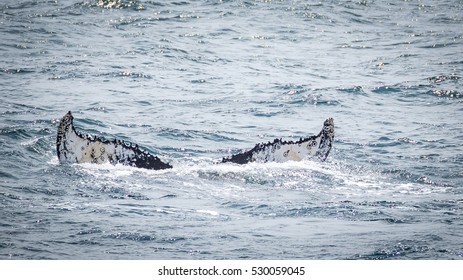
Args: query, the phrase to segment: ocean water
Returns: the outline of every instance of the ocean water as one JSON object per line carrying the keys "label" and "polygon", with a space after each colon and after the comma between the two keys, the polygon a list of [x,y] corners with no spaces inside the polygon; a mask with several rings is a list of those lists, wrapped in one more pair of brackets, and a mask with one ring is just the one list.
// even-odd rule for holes
{"label": "ocean water", "polygon": [[[155,1],[39,0],[23,1],[3,0],[0,9],[0,259],[463,259],[463,1],[297,1],[231,1],[205,0]],[[150,171],[117,165],[59,164],[54,150],[58,121],[69,109],[74,113],[76,129],[84,133],[136,143],[174,165],[172,170]],[[326,162],[310,161],[243,165],[215,164],[222,157],[276,138],[296,139],[318,133],[327,117],[335,118],[335,144]]]}

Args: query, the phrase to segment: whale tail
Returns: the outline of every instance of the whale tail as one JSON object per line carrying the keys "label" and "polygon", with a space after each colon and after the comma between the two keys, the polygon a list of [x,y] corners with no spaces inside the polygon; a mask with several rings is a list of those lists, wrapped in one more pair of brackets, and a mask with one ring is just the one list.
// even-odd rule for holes
{"label": "whale tail", "polygon": [[333,118],[327,118],[324,123],[323,128],[318,135],[300,139],[297,141],[285,141],[280,139],[276,139],[272,142],[257,144],[253,149],[227,157],[222,158],[222,163],[231,162],[231,163],[244,164],[251,162],[266,162],[270,161],[281,162],[292,160],[299,161],[305,158],[317,158],[324,162],[329,155],[334,139],[334,125]]}
{"label": "whale tail", "polygon": [[56,147],[58,159],[62,163],[104,163],[108,162],[112,164],[120,163],[126,165],[142,168],[155,170],[172,168],[171,165],[162,161],[157,157],[139,148],[138,145],[131,145],[119,140],[102,140],[96,137],[92,137],[84,135],[76,131],[74,126],[72,113],[69,111],[61,120],[58,129],[56,141]]}
{"label": "whale tail", "polygon": [[[132,145],[120,140],[103,140],[96,137],[91,137],[77,132],[73,124],[73,117],[70,111],[61,119],[58,129],[56,140],[56,149],[58,158],[61,163],[102,163],[121,164],[136,167],[155,170],[173,168],[170,164],[162,161],[157,157],[148,152],[141,149],[136,145]],[[317,158],[322,161],[325,161],[329,154],[334,140],[334,123],[332,118],[328,118],[324,123],[323,128],[318,135],[300,139],[297,141],[285,141],[281,139],[276,139],[272,142],[258,144],[250,150],[227,157],[221,158],[223,163],[229,162],[240,164],[245,164],[251,162],[267,162],[269,161],[280,162],[291,160],[299,161],[305,158]]]}

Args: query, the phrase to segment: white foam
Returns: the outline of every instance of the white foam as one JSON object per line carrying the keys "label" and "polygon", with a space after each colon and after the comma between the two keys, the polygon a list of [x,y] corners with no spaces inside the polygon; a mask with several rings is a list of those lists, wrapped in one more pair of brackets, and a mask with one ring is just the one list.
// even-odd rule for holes
{"label": "white foam", "polygon": [[37,143],[37,141],[41,138],[32,138],[34,139],[27,140],[20,143],[21,146],[31,146]]}
{"label": "white foam", "polygon": [[218,216],[219,214],[218,212],[210,210],[203,210],[199,209],[201,210],[196,210],[197,213],[210,214],[208,215],[214,216]]}

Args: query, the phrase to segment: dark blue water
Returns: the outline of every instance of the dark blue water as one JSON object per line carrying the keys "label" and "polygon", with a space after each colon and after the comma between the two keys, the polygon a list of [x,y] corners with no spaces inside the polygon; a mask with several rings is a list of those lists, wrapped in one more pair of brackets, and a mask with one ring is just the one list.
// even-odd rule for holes
{"label": "dark blue water", "polygon": [[[0,259],[463,259],[463,3],[459,1],[178,1],[5,1],[0,6]],[[59,119],[69,110],[74,111],[76,129],[86,133],[131,141],[175,165],[171,171],[150,171],[111,165],[59,165],[54,144]],[[327,117],[334,117],[336,142],[326,163],[308,161],[243,165],[213,164],[221,157],[276,138],[293,139],[318,133]]]}

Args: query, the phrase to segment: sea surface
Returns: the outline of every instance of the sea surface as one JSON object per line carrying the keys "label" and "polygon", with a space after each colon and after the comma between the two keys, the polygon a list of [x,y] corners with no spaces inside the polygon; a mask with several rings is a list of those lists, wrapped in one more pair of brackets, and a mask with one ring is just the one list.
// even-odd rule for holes
{"label": "sea surface", "polygon": [[[438,1],[316,1],[196,0],[160,1],[34,0],[28,1],[3,0],[0,4],[0,259],[463,259],[463,2],[458,0]],[[118,165],[60,164],[57,160],[55,142],[59,119],[72,110],[78,132],[136,143],[174,166],[173,170],[151,171]],[[335,143],[326,163],[308,159],[301,162],[235,164],[216,164],[223,157],[277,138],[292,140],[318,133],[327,117],[335,118]]]}

